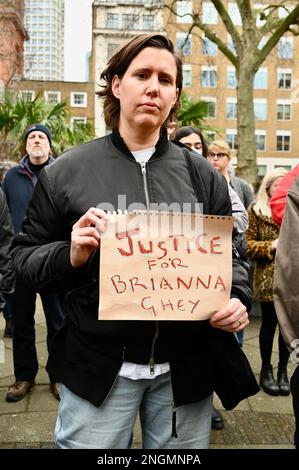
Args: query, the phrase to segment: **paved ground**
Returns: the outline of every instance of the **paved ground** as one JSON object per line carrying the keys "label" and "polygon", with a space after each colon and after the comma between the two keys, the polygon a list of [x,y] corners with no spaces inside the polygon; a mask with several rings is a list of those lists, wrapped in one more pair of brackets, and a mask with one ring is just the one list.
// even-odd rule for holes
{"label": "paved ground", "polygon": [[[10,339],[3,339],[3,332],[4,322],[1,315],[0,322],[0,449],[25,448],[53,448],[53,432],[57,411],[58,401],[49,393],[48,378],[44,368],[47,358],[45,339],[45,325],[42,310],[40,305],[36,317],[37,345],[40,367],[37,379],[37,385],[33,392],[20,402],[14,403],[6,403],[5,396],[8,386],[14,382],[12,360],[12,344]],[[272,397],[261,391],[255,396],[243,401],[237,408],[230,412],[223,411],[225,427],[222,431],[212,431],[211,442],[211,448],[228,449],[246,448],[263,449],[272,448],[281,449],[292,448],[294,422],[290,397]],[[253,316],[250,326],[246,329],[244,349],[255,373],[258,375],[260,367],[260,361],[258,344],[259,318]],[[138,447],[140,440],[139,425],[136,426],[134,447]],[[276,373],[278,358],[276,337],[273,361]],[[215,403],[218,408],[222,408],[216,396]],[[289,374],[293,371],[294,365],[289,364]]]}

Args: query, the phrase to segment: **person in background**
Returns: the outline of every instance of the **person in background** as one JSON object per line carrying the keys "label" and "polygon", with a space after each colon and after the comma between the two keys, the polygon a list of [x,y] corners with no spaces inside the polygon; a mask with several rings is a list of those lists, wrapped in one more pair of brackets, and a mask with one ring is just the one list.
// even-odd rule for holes
{"label": "person in background", "polygon": [[295,180],[299,174],[299,163],[294,168],[287,172],[279,184],[270,200],[270,205],[273,219],[278,225],[282,224],[283,217],[286,205],[286,199],[287,193]]}
{"label": "person in background", "polygon": [[267,394],[275,396],[280,394],[286,396],[290,394],[290,387],[287,372],[287,366],[289,354],[280,331],[279,332],[279,360],[277,376],[277,382],[274,378],[271,360],[275,332],[278,322],[274,303],[273,290],[275,258],[279,233],[279,226],[273,221],[269,202],[279,184],[286,172],[284,168],[277,168],[264,177],[256,197],[256,201],[249,209],[249,227],[247,233],[247,250],[249,258],[256,262],[253,281],[253,291],[255,299],[260,301],[262,318],[259,336],[260,351],[262,363],[260,375],[260,385]]}
{"label": "person in background", "polygon": [[[208,147],[205,141],[203,134],[197,129],[190,126],[185,126],[177,129],[174,135],[173,142],[181,142],[191,150],[206,158],[207,158]],[[232,214],[234,218],[234,225],[238,233],[243,233],[247,230],[248,226],[248,217],[247,212],[240,199],[238,195],[232,188],[229,184],[228,186],[230,199],[232,206]]]}
{"label": "person in background", "polygon": [[[182,204],[198,201],[182,150],[167,138],[167,123],[175,117],[182,88],[182,62],[169,38],[155,33],[135,36],[112,56],[101,76],[103,89],[97,93],[104,99],[104,113],[106,125],[114,130],[111,134],[70,150],[42,172],[29,207],[22,233],[15,239],[12,254],[17,271],[32,284],[66,291],[67,314],[66,322],[53,341],[46,370],[61,379],[61,400],[55,433],[57,448],[129,448],[136,418],[139,412],[144,448],[208,448],[211,425],[212,395],[215,386],[220,399],[225,388],[229,400],[240,395],[241,390],[227,381],[227,374],[235,369],[235,361],[243,357],[231,332],[239,331],[248,324],[247,307],[251,297],[247,272],[237,258],[233,260],[232,297],[226,306],[206,322],[154,321],[98,321],[100,235],[106,228],[108,216],[98,205],[109,202],[118,211],[119,194],[126,195],[126,204],[151,209],[151,203]],[[226,183],[204,159],[197,158],[194,162],[203,178],[198,181],[199,192],[209,200],[204,206],[208,213],[227,215],[232,212]],[[216,361],[212,339],[215,334],[217,346],[225,339],[231,367],[225,362],[225,380],[219,370],[219,356]],[[242,396],[256,393],[256,383],[251,377]]]}
{"label": "person in background", "polygon": [[[24,398],[34,387],[36,375],[38,371],[38,362],[35,343],[35,332],[34,321],[37,293],[35,289],[28,286],[21,276],[17,276],[14,293],[10,295],[9,303],[11,307],[14,327],[13,344],[13,354],[15,383],[9,387],[6,397],[7,402],[15,402]],[[54,159],[51,155],[51,134],[49,128],[41,124],[33,124],[26,129],[24,137],[27,154],[21,160],[19,164],[8,170],[4,178],[2,186],[5,193],[13,224],[15,234],[20,233],[22,223],[35,186],[42,169],[52,163]],[[61,302],[57,294],[45,293],[41,289],[40,294],[47,324],[47,345],[49,349],[53,337],[62,325],[64,317]],[[54,378],[50,376],[50,389],[55,398],[59,399],[58,385]]]}
{"label": "person in background", "polygon": [[[0,186],[0,310],[3,310],[7,304],[5,297],[5,295],[13,293],[14,288],[15,274],[11,257],[9,251],[10,246],[13,236],[13,229],[11,219],[7,205],[5,195]],[[5,324],[4,337],[11,337],[10,332],[12,329],[12,325],[8,322],[12,321],[4,317],[6,321]]]}
{"label": "person in background", "polygon": [[[246,244],[246,238],[244,234],[248,227],[248,217],[246,211],[254,199],[254,195],[250,185],[244,180],[233,175],[230,169],[231,167],[231,157],[229,144],[222,140],[215,140],[208,147],[207,159],[225,178],[229,186],[229,191],[232,203],[235,203],[235,213],[233,212],[235,219],[235,225],[239,233],[242,234],[242,240],[241,247],[245,252]],[[236,334],[241,347],[243,346],[244,338],[244,331],[242,330]],[[240,200],[235,200],[237,195]]]}
{"label": "person in background", "polygon": [[185,126],[178,128],[175,132],[173,136],[173,140],[179,141],[192,150],[206,158],[207,152],[207,145],[203,136],[202,132],[198,129],[191,126]]}
{"label": "person in background", "polygon": [[291,358],[297,365],[291,378],[291,382],[290,386],[293,400],[293,407],[295,419],[295,426],[294,441],[297,451],[299,447],[299,336],[299,291],[298,287],[299,267],[298,249],[299,231],[299,164],[293,170],[289,171],[281,181],[270,201],[273,217],[278,221],[282,222],[277,249],[274,276],[274,299],[275,307],[281,331],[287,346],[291,354]]}
{"label": "person in background", "polygon": [[232,174],[230,170],[231,156],[230,147],[225,141],[221,140],[215,140],[209,145],[208,150],[208,154],[207,159],[217,170],[221,172],[228,182],[232,188],[238,195],[240,199],[246,210],[247,210],[254,200],[254,194],[250,184],[243,179]]}

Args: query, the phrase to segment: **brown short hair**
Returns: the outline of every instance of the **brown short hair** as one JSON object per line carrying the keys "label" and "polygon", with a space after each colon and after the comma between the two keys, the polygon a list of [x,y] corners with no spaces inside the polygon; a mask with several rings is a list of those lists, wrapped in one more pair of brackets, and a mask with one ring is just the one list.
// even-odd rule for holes
{"label": "brown short hair", "polygon": [[101,74],[100,78],[107,83],[100,85],[103,89],[95,94],[104,99],[104,117],[107,126],[111,128],[117,127],[119,121],[120,109],[120,105],[119,101],[114,95],[112,91],[112,80],[116,74],[121,80],[134,58],[146,47],[153,47],[167,50],[174,56],[177,68],[176,87],[179,91],[177,100],[164,124],[166,126],[167,122],[175,119],[176,113],[179,108],[180,104],[179,98],[181,93],[183,77],[182,76],[182,61],[180,56],[175,53],[173,44],[171,40],[164,36],[159,34],[143,34],[135,37],[128,42],[111,57],[106,68]]}

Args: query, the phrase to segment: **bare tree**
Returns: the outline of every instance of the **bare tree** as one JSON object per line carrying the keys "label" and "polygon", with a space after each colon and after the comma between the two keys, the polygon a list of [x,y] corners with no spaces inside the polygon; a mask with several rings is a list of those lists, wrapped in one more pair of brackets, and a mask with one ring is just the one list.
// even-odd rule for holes
{"label": "bare tree", "polygon": [[[201,30],[209,40],[216,44],[218,48],[233,65],[236,71],[237,87],[237,116],[238,148],[237,152],[238,162],[237,173],[255,185],[257,178],[256,147],[255,142],[254,92],[254,78],[257,71],[284,34],[289,32],[295,35],[299,35],[299,3],[294,1],[285,1],[273,0],[272,5],[259,1],[259,4],[263,3],[261,8],[255,9],[251,0],[235,0],[241,19],[241,26],[236,26],[229,14],[226,0],[210,0],[217,11],[227,32],[231,36],[234,51],[227,45],[212,25],[204,23],[202,12],[204,1],[200,0],[193,4],[192,21],[188,31],[189,35]],[[166,6],[173,14],[177,16],[177,0],[169,0]],[[284,11],[283,15],[278,14],[279,7]]]}

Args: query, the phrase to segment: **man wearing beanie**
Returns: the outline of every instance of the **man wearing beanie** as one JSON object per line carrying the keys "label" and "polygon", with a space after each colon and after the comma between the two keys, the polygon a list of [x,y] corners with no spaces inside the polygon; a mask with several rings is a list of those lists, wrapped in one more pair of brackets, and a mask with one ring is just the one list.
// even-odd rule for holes
{"label": "man wearing beanie", "polygon": [[[33,389],[38,369],[38,363],[35,342],[35,329],[34,324],[35,306],[37,293],[19,277],[16,282],[15,291],[10,297],[10,301],[14,326],[13,349],[14,372],[16,381],[9,389],[6,396],[6,401],[13,402],[21,400]],[[15,234],[19,233],[36,183],[40,173],[44,166],[51,164],[54,160],[50,153],[51,145],[51,133],[48,127],[41,124],[32,124],[26,130],[24,135],[26,154],[16,166],[12,168],[6,173],[3,183],[3,189],[5,193],[13,224]],[[59,330],[64,318],[61,302],[58,295],[39,291],[47,324],[47,342],[48,350],[54,334]],[[59,390],[54,378],[50,376],[50,389],[55,398],[59,399]]]}

